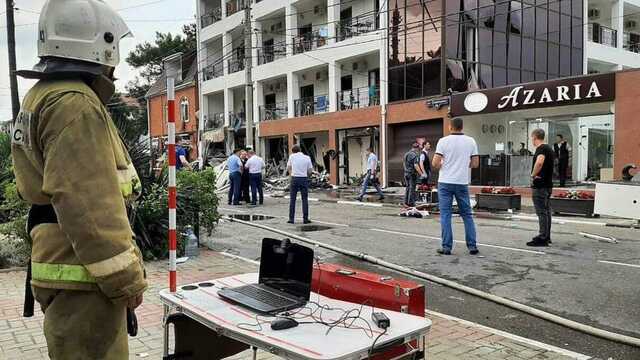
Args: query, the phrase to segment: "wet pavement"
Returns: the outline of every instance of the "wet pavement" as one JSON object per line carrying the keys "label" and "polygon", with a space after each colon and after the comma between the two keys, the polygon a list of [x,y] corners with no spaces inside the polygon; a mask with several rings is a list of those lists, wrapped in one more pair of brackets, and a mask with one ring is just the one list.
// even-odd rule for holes
{"label": "wet pavement", "polygon": [[[448,279],[565,317],[604,329],[640,337],[640,244],[640,231],[628,229],[570,223],[553,225],[553,247],[528,249],[525,244],[536,232],[536,223],[529,221],[500,220],[489,218],[476,218],[480,256],[474,257],[468,255],[464,245],[464,231],[459,219],[454,220],[455,239],[461,241],[456,244],[453,256],[439,256],[434,251],[439,247],[440,227],[438,218],[415,219],[399,217],[397,207],[368,207],[322,202],[311,202],[311,218],[317,226],[328,224],[331,228],[320,231],[306,232],[286,222],[289,200],[269,198],[264,206],[256,208],[237,207],[226,213],[233,214],[243,211],[270,215],[276,217],[260,223],[352,251],[364,252],[391,262]],[[640,350],[591,337],[459,292],[426,282],[428,295],[428,308],[524,336],[605,359],[640,359]],[[262,237],[273,236],[270,232],[243,226],[241,234],[237,234],[238,224],[224,223],[210,240],[215,250],[226,250],[256,260],[259,256],[258,245]],[[381,272],[385,270],[320,249],[315,249],[323,260]],[[578,234],[583,231],[618,238],[619,244],[612,244],[585,238]]]}

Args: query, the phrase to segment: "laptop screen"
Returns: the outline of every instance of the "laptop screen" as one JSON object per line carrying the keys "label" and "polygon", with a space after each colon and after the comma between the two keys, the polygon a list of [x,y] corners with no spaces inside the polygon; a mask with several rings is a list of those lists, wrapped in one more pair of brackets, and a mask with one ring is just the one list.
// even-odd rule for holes
{"label": "laptop screen", "polygon": [[282,291],[299,298],[303,298],[308,301],[310,296],[314,255],[313,249],[297,244],[290,243],[289,240],[280,240],[264,238],[262,245],[260,268],[259,283],[264,284]]}

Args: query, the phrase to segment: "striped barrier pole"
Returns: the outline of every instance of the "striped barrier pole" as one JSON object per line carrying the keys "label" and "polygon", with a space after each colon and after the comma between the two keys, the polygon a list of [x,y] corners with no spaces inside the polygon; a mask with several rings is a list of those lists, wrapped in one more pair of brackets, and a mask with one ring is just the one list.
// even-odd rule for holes
{"label": "striped barrier pole", "polygon": [[175,81],[173,77],[167,77],[167,109],[168,121],[167,125],[168,129],[167,147],[169,164],[168,165],[169,176],[168,181],[168,196],[169,218],[168,240],[169,258],[169,280],[170,292],[176,292],[177,285],[176,270],[176,251],[177,247],[176,214],[177,201],[176,178],[176,172],[175,115]]}

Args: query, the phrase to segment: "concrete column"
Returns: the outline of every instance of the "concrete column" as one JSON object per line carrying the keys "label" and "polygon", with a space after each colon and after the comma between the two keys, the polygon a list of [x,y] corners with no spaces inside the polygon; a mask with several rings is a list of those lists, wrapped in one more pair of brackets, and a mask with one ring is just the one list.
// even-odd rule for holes
{"label": "concrete column", "polygon": [[328,34],[329,37],[328,42],[329,44],[337,42],[337,26],[340,19],[340,4],[341,0],[327,0],[327,5],[328,7],[327,12]]}
{"label": "concrete column", "polygon": [[252,61],[253,67],[258,67],[258,56],[259,50],[262,46],[262,23],[256,21],[253,26],[254,30],[253,37],[252,36],[253,41],[252,52]]}
{"label": "concrete column", "polygon": [[[381,174],[383,188],[388,186],[388,163],[389,141],[387,121],[388,86],[388,40],[386,31],[380,31],[380,55],[379,60],[380,78],[379,91],[381,111],[380,134],[380,146]],[[388,22],[388,1],[381,2],[379,13],[379,27],[386,30]]]}
{"label": "concrete column", "polygon": [[261,82],[255,81],[253,87],[253,103],[254,101],[253,110],[253,118],[255,123],[261,122],[260,115],[260,108],[264,103],[264,96],[263,85]]}
{"label": "concrete column", "polygon": [[297,8],[293,5],[290,4],[286,6],[285,11],[286,38],[287,56],[292,56],[293,54],[294,37],[298,35],[297,29],[298,25],[297,12]]}
{"label": "concrete column", "polygon": [[224,118],[226,126],[230,126],[232,125],[230,121],[230,113],[234,112],[234,94],[233,89],[227,88],[224,91]]}
{"label": "concrete column", "polygon": [[296,145],[295,136],[296,135],[292,132],[290,132],[287,134],[288,138],[288,151],[291,155],[293,146]]}
{"label": "concrete column", "polygon": [[295,117],[295,100],[299,98],[300,89],[299,88],[299,82],[298,75],[292,72],[287,73],[287,91],[288,113],[288,117],[291,118]]}
{"label": "concrete column", "polygon": [[333,112],[337,111],[338,107],[338,98],[337,94],[341,89],[341,69],[340,64],[334,61],[328,62],[329,86],[329,111]]}
{"label": "concrete column", "polygon": [[227,14],[227,10],[226,3],[227,0],[220,0],[221,6],[221,17],[222,19],[226,18]]}
{"label": "concrete column", "polygon": [[222,37],[222,55],[223,69],[223,73],[225,76],[229,74],[228,62],[227,60],[228,56],[232,53],[233,49],[232,40],[232,36],[230,32],[225,32]]}
{"label": "concrete column", "polygon": [[623,49],[624,33],[624,20],[625,22],[624,13],[624,1],[619,0],[612,3],[612,7],[611,12],[612,15],[611,20],[611,27],[617,30],[617,40],[616,45],[618,49]]}
{"label": "concrete column", "polygon": [[[339,156],[334,159],[330,159],[330,183],[336,185],[338,180],[338,164]],[[329,129],[328,134],[328,149],[332,149],[338,152],[337,141],[337,135],[335,129]]]}

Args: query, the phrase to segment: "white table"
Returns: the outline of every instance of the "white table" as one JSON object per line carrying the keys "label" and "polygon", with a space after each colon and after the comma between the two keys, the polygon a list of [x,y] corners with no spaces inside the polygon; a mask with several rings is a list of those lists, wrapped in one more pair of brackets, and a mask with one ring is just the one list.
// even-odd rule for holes
{"label": "white table", "polygon": [[[203,287],[196,284],[189,284],[198,288],[191,290],[185,290],[185,286],[180,286],[174,295],[167,290],[160,291],[160,296],[165,308],[165,316],[172,310],[183,314],[215,331],[219,334],[284,358],[308,360],[360,359],[367,358],[374,340],[382,331],[371,322],[371,314],[374,310],[368,306],[336,300],[312,293],[310,301],[334,309],[362,309],[360,316],[368,321],[374,333],[353,328],[336,327],[327,332],[329,328],[325,325],[317,323],[300,325],[291,329],[276,331],[272,330],[269,323],[272,318],[260,315],[245,308],[225,301],[217,295],[217,291],[225,287],[234,287],[258,282],[258,274],[252,273],[211,280],[214,286]],[[431,321],[425,318],[388,310],[375,309],[386,314],[392,323],[386,334],[380,337],[376,345],[376,349],[387,344],[400,344],[418,340],[419,346],[424,347],[426,335],[431,327]],[[326,322],[336,321],[344,311],[324,310],[321,318]],[[164,349],[166,357],[168,350],[168,328],[165,327]],[[364,320],[358,320],[352,325],[369,329]],[[256,316],[265,321],[260,327],[254,326],[257,322]],[[312,311],[306,309],[293,317],[300,317]],[[312,321],[308,318],[301,318],[299,322]],[[309,308],[318,307],[310,304]]]}

